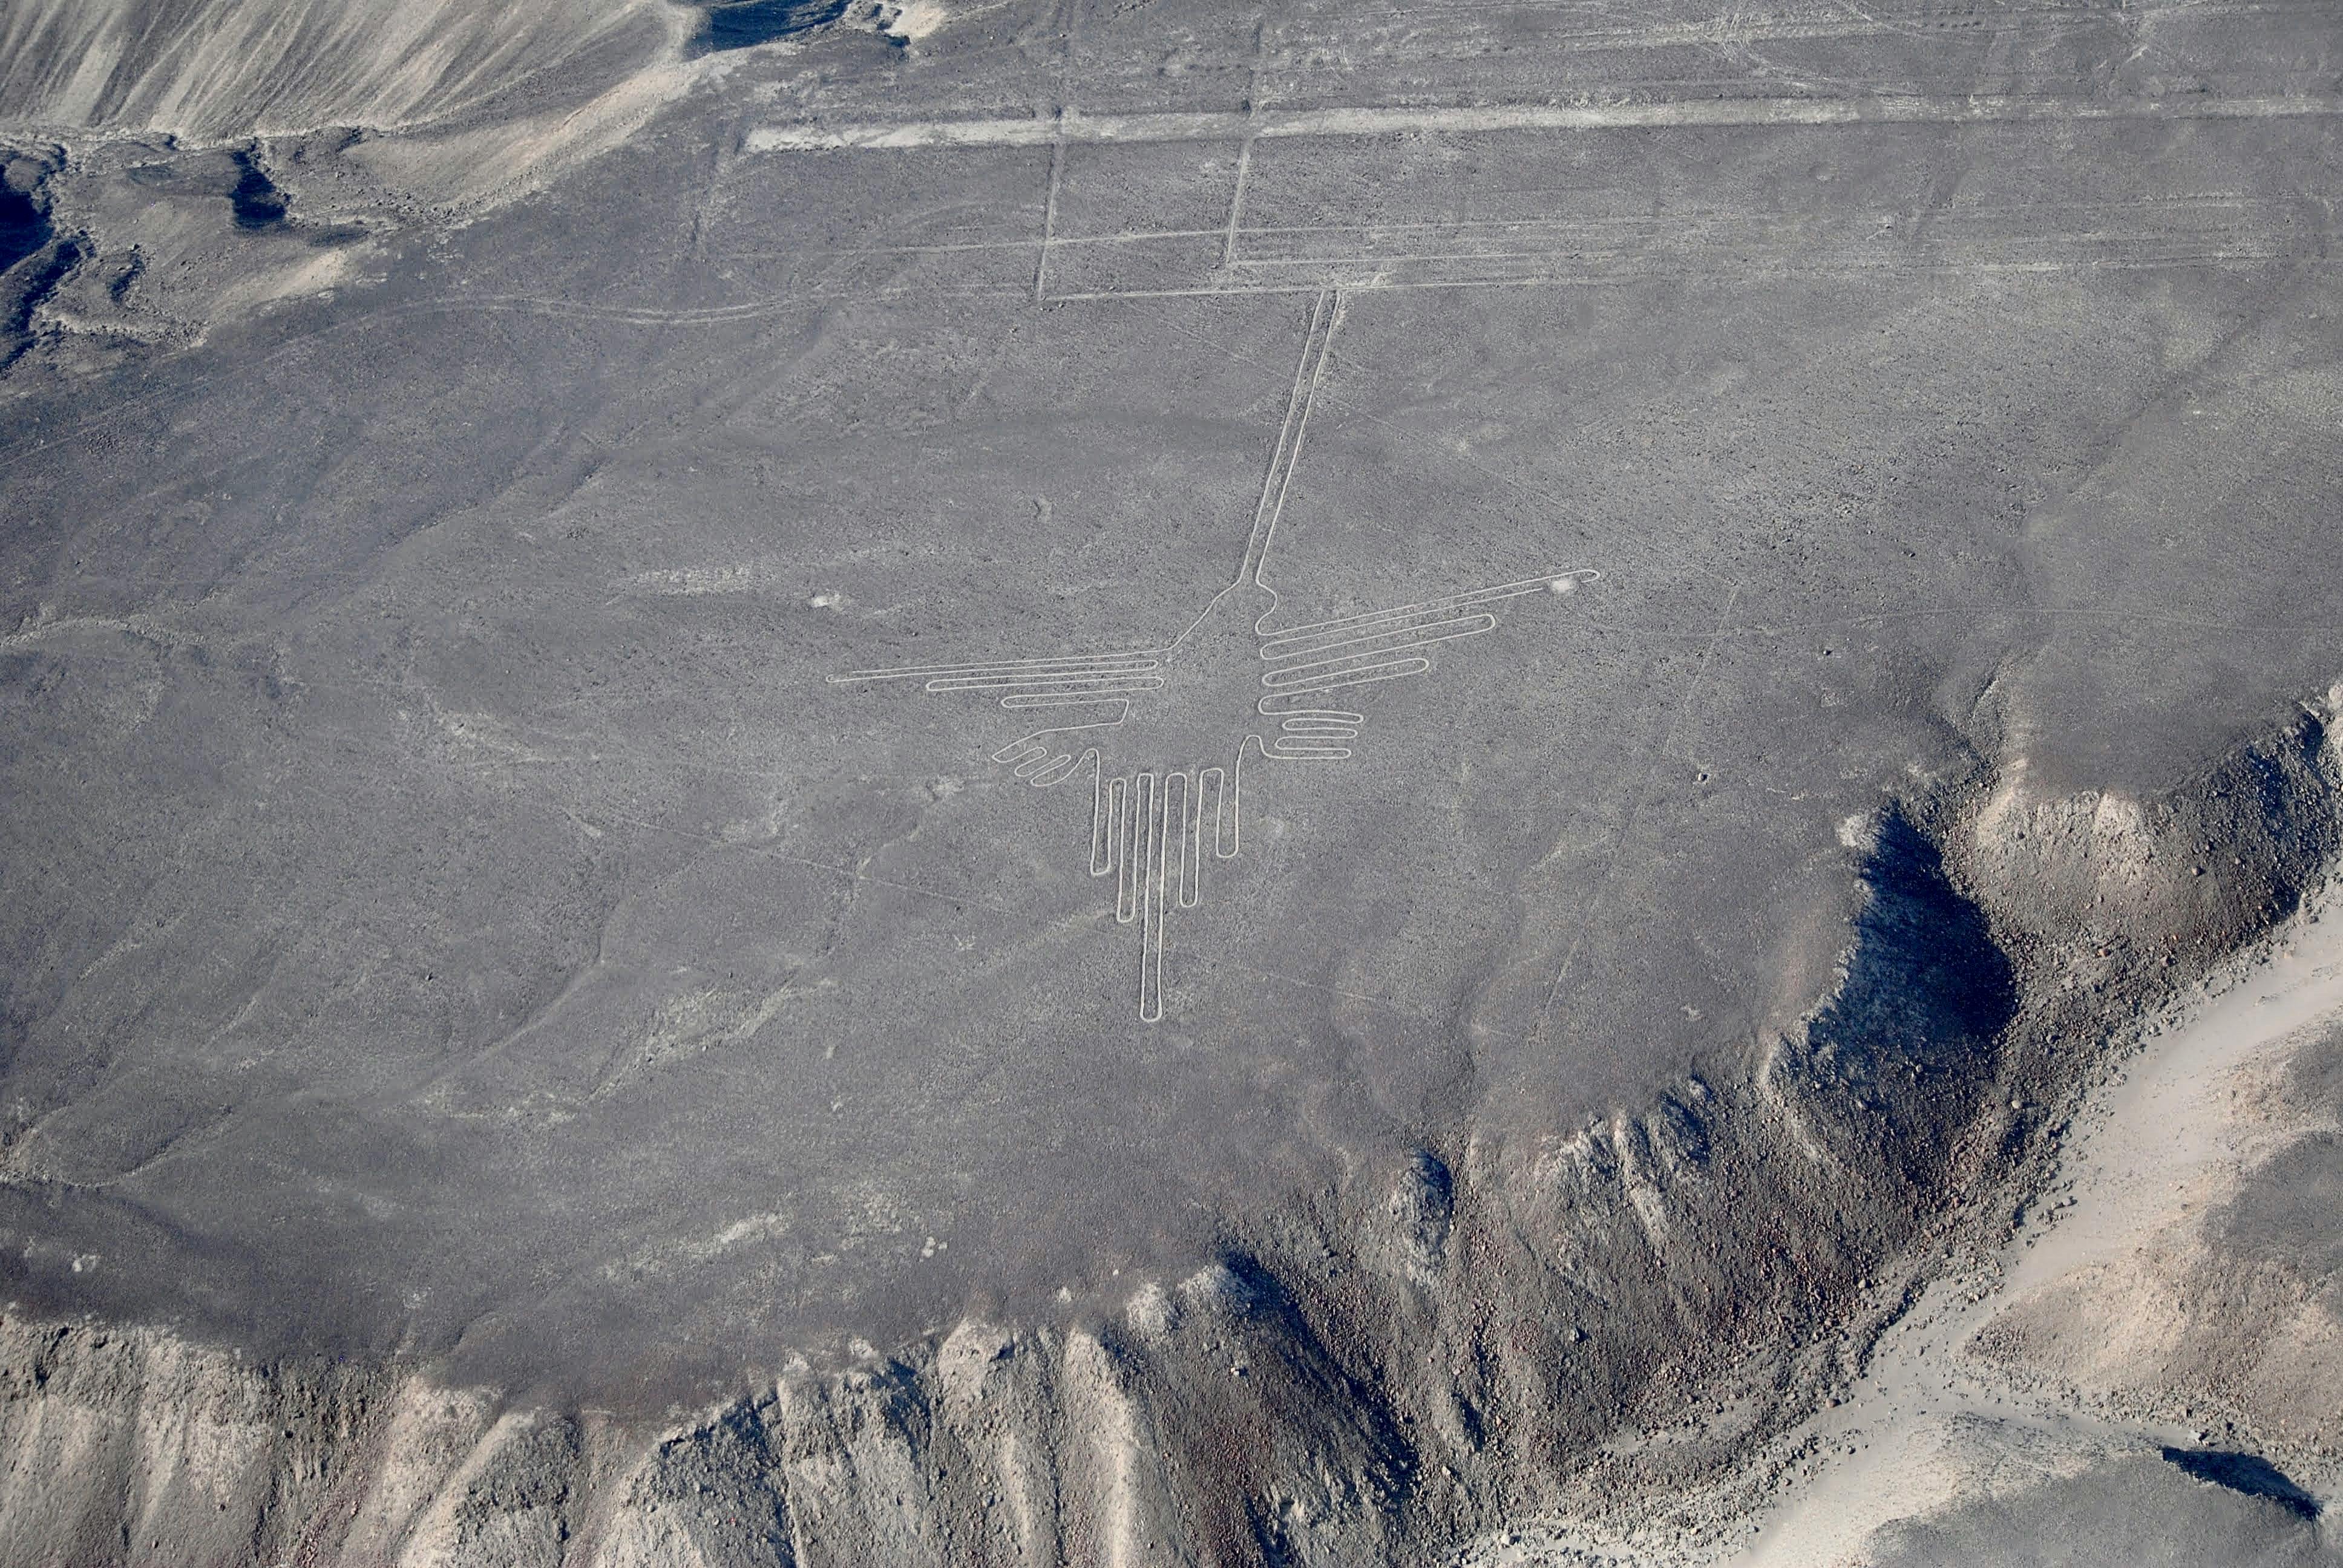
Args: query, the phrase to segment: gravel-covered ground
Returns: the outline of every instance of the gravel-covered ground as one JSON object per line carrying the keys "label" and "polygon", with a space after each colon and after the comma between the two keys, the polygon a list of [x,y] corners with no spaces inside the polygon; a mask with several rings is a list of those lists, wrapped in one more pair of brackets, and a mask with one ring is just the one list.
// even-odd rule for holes
{"label": "gravel-covered ground", "polygon": [[2343,481],[2332,250],[2343,11],[2304,4],[1708,5],[735,4],[33,0],[0,28],[0,1557],[34,1562],[889,1563],[2328,1562],[2342,1398],[2332,977],[2343,596],[2328,527]]}

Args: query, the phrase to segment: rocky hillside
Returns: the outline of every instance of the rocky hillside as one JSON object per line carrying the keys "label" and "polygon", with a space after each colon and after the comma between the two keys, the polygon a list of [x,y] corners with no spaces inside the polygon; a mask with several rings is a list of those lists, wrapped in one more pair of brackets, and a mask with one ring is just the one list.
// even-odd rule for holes
{"label": "rocky hillside", "polygon": [[272,0],[173,0],[161,5],[118,0],[27,0],[0,15],[0,124],[48,130],[155,133],[207,141],[297,134],[330,126],[386,130],[449,120],[498,107],[508,114],[532,96],[543,102],[592,96],[669,50],[694,23],[693,13],[653,0],[528,0],[495,6],[372,0],[351,4]]}
{"label": "rocky hillside", "polygon": [[1523,1145],[1426,1149],[1242,1234],[1186,1276],[1140,1282],[1112,1314],[1024,1322],[965,1321],[948,1334],[830,1366],[798,1362],[727,1405],[658,1428],[533,1402],[525,1392],[439,1387],[427,1365],[259,1364],[159,1332],[9,1319],[0,1540],[10,1561],[737,1564],[1324,1563],[1436,1561],[1510,1522],[1535,1515],[1669,1558],[1714,1553],[1724,1523],[1800,1460],[1796,1424],[1845,1390],[1867,1346],[1953,1254],[2006,1224],[2083,1079],[2146,1003],[2175,993],[2294,905],[2333,860],[2338,762],[2320,718],[2308,716],[2162,799],[2030,800],[2005,781],[1906,804],[1847,829],[1850,912],[1837,979],[1795,1026],[1659,1099]]}

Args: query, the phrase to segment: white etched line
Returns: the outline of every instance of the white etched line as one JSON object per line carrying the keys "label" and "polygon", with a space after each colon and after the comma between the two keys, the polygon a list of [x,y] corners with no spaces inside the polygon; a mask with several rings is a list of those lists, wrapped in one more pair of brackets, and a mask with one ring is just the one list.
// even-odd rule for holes
{"label": "white etched line", "polygon": [[1302,450],[1311,413],[1322,389],[1326,359],[1344,309],[1341,292],[1331,289],[1322,293],[1313,307],[1310,327],[1288,411],[1286,432],[1282,432],[1280,451],[1265,484],[1240,579],[1263,587],[1266,561]]}
{"label": "white etched line", "polygon": [[1253,581],[1262,584],[1268,550],[1282,516],[1292,477],[1302,450],[1309,420],[1322,387],[1325,365],[1345,307],[1340,290],[1332,290],[1326,297],[1332,300],[1322,336],[1319,338],[1315,360],[1282,475],[1254,565]]}
{"label": "white etched line", "polygon": [[[1694,20],[1614,26],[1540,28],[1540,42],[1549,48],[1598,50],[1703,48],[1725,49],[1758,43],[1875,38],[1885,35],[1938,43],[1946,36],[1943,13],[1916,10],[1900,15],[1892,7],[1848,7],[1843,15],[1771,16],[1730,13]],[[2086,8],[2069,4],[1994,9],[1993,19],[2000,35],[2030,43],[2043,33],[2060,38],[2125,17],[2126,6]],[[2332,0],[2309,0],[2296,5],[2209,4],[2207,0],[2177,0],[2147,9],[2147,16],[2185,15],[2191,22],[2227,16],[2285,16],[2322,11]],[[1394,19],[1447,28],[1481,16],[1485,8],[1474,5],[1424,5],[1390,9],[1342,12],[1345,25]],[[1598,9],[1568,4],[1517,4],[1506,6],[1507,13],[1600,14]]]}
{"label": "white etched line", "polygon": [[[1396,658],[1389,656],[1408,650],[1395,648],[1348,659],[1332,660],[1268,671],[1261,677],[1263,686],[1273,691],[1315,688],[1318,682],[1405,665],[1431,668],[1430,659],[1416,655]],[[1408,644],[1408,649],[1432,642],[1482,634],[1477,630]]]}
{"label": "white etched line", "polygon": [[1083,144],[1113,141],[1241,140],[1246,118],[1235,113],[1093,116],[1067,112],[1054,119],[1033,117],[810,126],[769,126],[751,128],[744,143],[750,152],[889,151],[974,147],[1044,147],[1058,140]]}
{"label": "white etched line", "polygon": [[1565,591],[1561,584],[1599,580],[1600,571],[1582,568],[1467,590],[1432,600],[1265,632],[1265,650],[1314,634],[1367,627],[1374,623],[1423,615],[1435,615],[1482,603],[1544,592]]}
{"label": "white etched line", "polygon": [[[1240,146],[1223,237],[1222,265],[1224,268],[1235,262],[1253,151],[1253,139],[1249,134]],[[1248,124],[1257,123],[1261,108],[1260,90],[1265,51],[1266,16],[1256,22],[1245,108]]]}
{"label": "white etched line", "polygon": [[1433,668],[1430,659],[1413,658],[1382,665],[1371,666],[1361,669],[1315,677],[1305,680],[1296,680],[1282,689],[1293,692],[1325,691],[1426,673]]}
{"label": "white etched line", "polygon": [[992,760],[1002,765],[1019,764],[1037,754],[1046,755],[1046,749],[1030,738],[1012,742],[992,754]]}
{"label": "white etched line", "polygon": [[1633,838],[1680,730],[1690,713],[1699,689],[1705,679],[1717,645],[1725,634],[1741,586],[1737,581],[1728,589],[1717,620],[1654,754],[1653,760],[1633,801],[1601,881],[1586,908],[1576,932],[1541,1004],[1528,1035],[1543,1043],[1554,1008],[1583,947],[1603,913]]}
{"label": "white etched line", "polygon": [[1261,494],[1238,581],[1258,583],[1277,508],[1282,505],[1284,480],[1298,442],[1299,427],[1306,417],[1306,402],[1312,384],[1313,355],[1317,353],[1321,325],[1329,314],[1329,295],[1322,290],[1313,306],[1289,397],[1288,406]]}
{"label": "white etched line", "polygon": [[[1345,293],[1615,287],[1731,275],[1743,281],[1843,278],[1861,272],[1925,277],[2162,270],[2181,267],[2241,269],[2276,265],[2318,273],[2343,267],[2343,257],[2226,254],[2167,260],[2089,260],[2012,264],[1976,263],[1830,268],[1658,268],[1629,274],[1528,273],[1501,276],[1445,276],[1403,279],[1350,277],[1340,282]],[[1192,287],[1063,293],[1052,297],[1052,304],[1064,304],[1304,295],[1322,291],[1323,282],[1306,278],[1291,283],[1247,286],[1202,286]]]}
{"label": "white etched line", "polygon": [[[1647,245],[1604,249],[1567,244],[1536,249],[1364,253],[1336,256],[1310,255],[1243,258],[1233,266],[1253,272],[1273,268],[1419,268],[1435,266],[1483,266],[1548,261],[1563,256],[1582,265],[1629,263],[1654,256],[1693,266],[1707,254],[1724,258],[1717,264],[1754,269],[1759,255],[1795,258],[1815,253],[1816,246],[1805,236],[1791,231],[1754,230],[1686,244],[1684,233],[1654,235]],[[2004,261],[1976,256],[1976,266],[2025,266],[2024,252],[2068,246],[2078,254],[2047,258],[2039,265],[2089,266],[2101,259],[2087,247],[2134,246],[2143,253],[2127,258],[2136,265],[2175,265],[2209,256],[2226,259],[2274,259],[2291,253],[2274,239],[2256,245],[2204,248],[2208,236],[2157,234],[2130,230],[2093,233],[1992,236],[1975,239],[1955,235],[1931,240],[1926,248],[1943,259],[1941,265],[1970,265],[1960,251],[1989,251],[2006,256]],[[1830,266],[1836,273],[1916,271],[1906,251],[1862,255],[1850,249]],[[1864,236],[1849,236],[1841,245],[1860,245]]]}
{"label": "white etched line", "polygon": [[951,679],[1028,673],[1034,678],[1094,674],[1102,675],[1140,674],[1160,668],[1160,659],[1152,650],[1146,653],[1068,657],[1054,658],[995,661],[970,664],[854,670],[825,678],[829,684],[848,684],[910,678]]}
{"label": "white etched line", "polygon": [[1496,617],[1482,613],[1428,622],[1403,624],[1387,629],[1371,628],[1353,636],[1331,636],[1297,646],[1290,643],[1262,648],[1262,657],[1277,664],[1272,675],[1287,670],[1312,668],[1423,645],[1478,635],[1494,629],[1498,623]]}
{"label": "white etched line", "polygon": [[1113,836],[1110,825],[1102,759],[1095,749],[1085,753],[1084,760],[1091,769],[1093,785],[1093,811],[1090,868],[1091,876],[1097,879],[1112,874],[1115,869]]}
{"label": "white etched line", "polygon": [[931,677],[927,683],[929,690],[974,689],[984,686],[1069,684],[1088,681],[1149,678],[1156,668],[1153,660],[1124,667],[1107,665],[1055,668],[957,673]]}
{"label": "white etched line", "polygon": [[923,689],[931,693],[983,690],[1021,690],[1039,686],[1044,694],[1077,695],[1092,691],[1108,693],[1157,689],[1164,683],[1161,677],[1141,675],[1130,677],[1052,675],[1020,677],[1010,676],[934,680],[927,683]]}
{"label": "white etched line", "polygon": [[[1572,215],[1416,220],[1383,219],[1342,223],[1245,226],[1242,237],[1260,240],[1318,235],[1358,236],[1363,241],[1420,234],[1444,234],[1464,240],[1483,233],[1516,237],[1527,231],[1544,231],[1573,239],[1572,251],[1584,251],[1583,236],[1591,230],[1623,229],[1638,234],[1682,233],[1686,226],[1706,231],[1741,219],[1734,216]],[[2246,193],[2200,192],[2167,196],[2078,201],[1962,202],[1949,216],[1965,220],[2005,218],[2014,215],[2141,211],[2165,215],[2203,211],[2208,220],[2223,220],[2223,232],[2235,232],[2252,216],[2274,221],[2286,210],[2282,203],[2262,201]],[[832,260],[860,257],[951,256],[970,253],[1022,253],[1033,249],[1032,238],[765,250],[736,249],[722,253],[726,261]],[[1052,251],[1082,246],[1118,246],[1226,237],[1226,225],[1216,228],[1135,230],[1091,235],[1052,235]],[[718,314],[766,307],[713,307],[699,312],[649,312],[662,321],[699,317],[729,318]],[[518,297],[492,297],[471,304],[518,304]],[[1383,252],[1363,256],[1318,259],[1391,260]],[[1467,251],[1454,255],[1467,258],[1514,253]],[[1632,255],[1624,249],[1603,254]]]}
{"label": "white etched line", "polygon": [[[1964,260],[1942,263],[1901,254],[1894,257],[1801,266],[1750,262],[1736,256],[1623,271],[1538,271],[1394,277],[1363,270],[1336,279],[1312,277],[1237,286],[1215,283],[1180,286],[1080,290],[1051,295],[1051,305],[1313,295],[1336,283],[1346,293],[1497,289],[1615,288],[1729,276],[1744,282],[1844,279],[1855,276],[1960,277],[2206,268],[2237,271],[2278,265],[2322,273],[2343,266],[2343,258],[2318,253],[2307,239],[2301,248],[2227,248],[2184,255],[2075,257],[2026,261]],[[555,319],[608,320],[648,327],[681,327],[769,317],[815,302],[1031,298],[1028,284],[1005,282],[957,287],[918,286],[809,289],[717,313],[614,311],[563,300],[528,305],[485,300],[435,301],[427,307],[458,314],[523,310]],[[1484,260],[1468,254],[1460,262]]]}
{"label": "white etched line", "polygon": [[1166,856],[1167,888],[1176,894],[1176,902],[1184,907],[1192,907],[1192,883],[1188,872],[1192,832],[1189,826],[1193,810],[1193,793],[1188,775],[1183,771],[1166,771],[1163,781],[1164,798],[1163,819],[1168,842]]}
{"label": "white etched line", "polygon": [[1231,859],[1237,853],[1224,787],[1228,777],[1222,768],[1213,767],[1203,769],[1200,775],[1200,829],[1204,800],[1209,799],[1215,859]]}
{"label": "white etched line", "polygon": [[1225,810],[1221,822],[1224,831],[1216,848],[1216,854],[1222,859],[1234,859],[1242,855],[1242,806],[1244,763],[1249,751],[1264,749],[1258,736],[1252,736],[1240,745],[1229,777]]}
{"label": "white etched line", "polygon": [[1047,695],[1013,695],[1001,699],[999,706],[1011,710],[1074,707],[1100,707],[1111,704],[1119,705],[1127,712],[1129,704],[1123,690],[1141,691],[1152,689],[1131,688],[1100,693]]}
{"label": "white etched line", "polygon": [[[880,679],[920,674],[931,692],[982,694],[1007,709],[1085,707],[1093,714],[1012,739],[993,755],[1020,779],[1044,788],[1091,769],[1091,813],[1086,863],[1093,876],[1116,875],[1115,922],[1141,925],[1140,1012],[1145,1020],[1161,1018],[1169,911],[1200,905],[1208,809],[1214,859],[1233,859],[1242,853],[1243,789],[1248,759],[1316,764],[1351,759],[1365,715],[1317,704],[1322,692],[1415,676],[1434,668],[1428,652],[1441,644],[1486,634],[1499,624],[1486,606],[1535,593],[1565,594],[1597,575],[1589,568],[1451,593],[1423,601],[1272,631],[1279,595],[1262,578],[1345,307],[1340,292],[1321,291],[1312,307],[1242,564],[1234,581],[1207,603],[1167,648],[860,673]],[[1232,758],[1225,770],[1194,753],[1195,722],[1218,712]],[[1119,753],[1153,764],[1126,775],[1108,759]]]}
{"label": "white etched line", "polygon": [[[726,262],[764,262],[991,254],[1031,253],[1036,241],[1027,236],[1007,239],[822,247],[727,250],[721,257]],[[1091,235],[1053,234],[1051,245],[1054,252],[1072,247],[1124,246],[1222,237],[1223,228],[1137,230]],[[1316,226],[1332,233],[1375,232],[1402,226],[1378,225],[1367,229],[1356,224]],[[1453,220],[1447,223],[1415,226],[1442,230],[1464,228],[1476,220]],[[1567,220],[1547,219],[1538,220],[1558,227]],[[1253,233],[1287,232],[1256,228]]]}
{"label": "white etched line", "polygon": [[779,153],[1045,146],[1061,143],[1216,141],[1323,137],[1366,138],[1409,135],[1735,126],[1857,126],[1876,125],[2313,118],[2343,115],[2343,95],[2317,94],[2282,96],[2192,96],[2095,99],[2074,95],[1884,95],[1855,98],[1740,97],[1624,104],[1413,106],[1389,106],[1229,112],[1088,115],[1067,109],[1054,119],[1031,118],[758,126],[745,137],[746,151]]}
{"label": "white etched line", "polygon": [[[1162,1015],[1161,975],[1166,913],[1166,828],[1169,819],[1169,774],[1155,785],[1153,809],[1149,813],[1148,851],[1145,862],[1145,904],[1141,930],[1141,961],[1140,989],[1140,1013],[1143,1021],[1159,1021]],[[1155,775],[1143,776],[1153,784]]]}
{"label": "white etched line", "polygon": [[1157,944],[1160,889],[1160,805],[1152,771],[1138,773],[1133,779],[1133,876],[1141,939],[1140,963],[1140,1011],[1142,1019],[1148,1019],[1150,1000],[1157,1001],[1160,1017],[1160,997],[1154,996],[1149,978]]}
{"label": "white etched line", "polygon": [[1272,694],[1260,699],[1258,710],[1262,717],[1283,717],[1292,720],[1358,727],[1364,724],[1366,717],[1358,713],[1313,706],[1297,707],[1298,699],[1290,694]]}
{"label": "white etched line", "polygon": [[1196,783],[1184,790],[1184,806],[1182,822],[1182,849],[1181,906],[1191,910],[1201,903],[1203,789],[1201,774]]}
{"label": "white etched line", "polygon": [[[1165,677],[1143,673],[1128,675],[1007,677],[960,681],[927,683],[922,689],[931,692],[1007,690],[1012,694],[1040,699],[1080,700],[1090,691],[1115,692],[1152,690],[1163,686]],[[1010,699],[1003,698],[1002,706],[1010,705]]]}
{"label": "white etched line", "polygon": [[1061,186],[1065,150],[1065,139],[1061,132],[1052,140],[1048,187],[1033,286],[1033,297],[1036,303],[1045,303],[1047,272]]}
{"label": "white etched line", "polygon": [[1224,231],[1221,266],[1227,267],[1236,264],[1242,210],[1248,185],[1254,142],[1249,136],[1242,145],[1239,151],[1229,211]]}
{"label": "white etched line", "polygon": [[1033,301],[1046,303],[1046,279],[1066,150],[1066,123],[1071,113],[1070,89],[1083,0],[1067,0],[1063,35],[1051,123],[1051,152],[1043,219],[1033,284]]}
{"label": "white etched line", "polygon": [[1109,789],[1110,830],[1113,839],[1113,858],[1117,881],[1115,918],[1118,924],[1131,924],[1136,910],[1132,877],[1129,789],[1126,780],[1118,776],[1111,780]]}

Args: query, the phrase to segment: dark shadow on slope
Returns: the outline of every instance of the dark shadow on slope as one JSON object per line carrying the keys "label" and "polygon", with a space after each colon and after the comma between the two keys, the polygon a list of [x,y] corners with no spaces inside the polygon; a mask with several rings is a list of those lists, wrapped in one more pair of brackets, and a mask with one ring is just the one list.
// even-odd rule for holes
{"label": "dark shadow on slope", "polygon": [[1846,988],[1828,1017],[1835,1037],[1890,1042],[1917,1054],[1947,1025],[1971,1040],[1996,1036],[2016,1013],[2016,991],[2009,963],[1994,940],[1983,912],[1950,885],[1936,845],[1899,812],[1887,815],[1863,875],[1871,897],[1856,922],[1859,938]]}
{"label": "dark shadow on slope", "polygon": [[71,237],[45,246],[0,276],[0,372],[8,369],[31,347],[34,318],[42,304],[84,258],[84,247]]}
{"label": "dark shadow on slope", "polygon": [[720,51],[748,47],[775,41],[838,20],[846,11],[846,0],[738,0],[734,3],[711,5],[695,43],[705,51]]}
{"label": "dark shadow on slope", "polygon": [[5,272],[45,247],[50,240],[50,226],[46,216],[29,194],[0,182],[0,272]]}
{"label": "dark shadow on slope", "polygon": [[1888,813],[1861,873],[1866,894],[1839,990],[1806,1026],[1802,1065],[1811,1089],[1825,1089],[1850,1150],[1860,1148],[1915,1179],[1938,1158],[1966,1121],[1995,1070],[1999,1037],[2016,1011],[2017,991],[2012,969],[1979,908],[1951,884],[1936,844],[1900,812]]}
{"label": "dark shadow on slope", "polygon": [[2247,1496],[2272,1500],[2308,1521],[2316,1519],[2321,1511],[2318,1502],[2268,1462],[2258,1456],[2244,1452],[2167,1447],[2161,1450],[2163,1459],[2196,1478]]}
{"label": "dark shadow on slope", "polygon": [[228,193],[235,226],[253,231],[280,226],[287,221],[287,206],[281,193],[247,152],[236,155],[237,179]]}

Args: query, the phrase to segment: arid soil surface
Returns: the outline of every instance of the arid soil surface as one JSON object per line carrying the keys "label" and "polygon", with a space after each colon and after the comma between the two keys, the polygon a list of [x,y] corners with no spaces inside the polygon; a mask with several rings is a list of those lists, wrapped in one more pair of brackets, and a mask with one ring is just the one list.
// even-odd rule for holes
{"label": "arid soil surface", "polygon": [[2343,390],[2334,253],[2343,13],[2320,3],[1332,4],[447,0],[31,0],[0,31],[0,1558],[61,1563],[1801,1563],[2333,1562],[2343,1395],[2338,1041]]}

